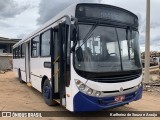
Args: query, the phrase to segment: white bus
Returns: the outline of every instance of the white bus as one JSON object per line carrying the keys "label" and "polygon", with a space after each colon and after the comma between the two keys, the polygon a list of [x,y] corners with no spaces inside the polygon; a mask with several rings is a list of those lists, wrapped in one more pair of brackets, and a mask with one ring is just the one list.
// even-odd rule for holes
{"label": "white bus", "polygon": [[13,46],[13,69],[19,79],[20,82],[24,82],[43,93],[45,103],[49,105],[55,105],[57,102],[61,105],[66,107],[70,111],[76,112],[77,111],[95,111],[124,105],[142,98],[142,66],[140,60],[138,21],[138,17],[134,14],[124,9],[117,7],[103,4],[89,3],[77,3],[70,6],[34,32]]}

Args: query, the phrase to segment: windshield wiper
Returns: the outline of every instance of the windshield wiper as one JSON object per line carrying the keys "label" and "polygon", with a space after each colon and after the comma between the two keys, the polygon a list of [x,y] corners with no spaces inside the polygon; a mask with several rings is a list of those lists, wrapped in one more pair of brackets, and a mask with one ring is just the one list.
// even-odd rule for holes
{"label": "windshield wiper", "polygon": [[92,32],[94,31],[98,24],[98,22],[96,22],[89,31],[86,35],[83,40],[83,43],[79,46],[77,50],[84,45],[87,41],[93,34]]}
{"label": "windshield wiper", "polygon": [[[126,31],[126,38],[128,47],[128,51],[129,57],[128,55],[130,61],[131,59],[130,46],[130,41],[132,36],[131,33],[131,28],[127,28]],[[130,36],[128,36],[128,35],[130,31]]]}

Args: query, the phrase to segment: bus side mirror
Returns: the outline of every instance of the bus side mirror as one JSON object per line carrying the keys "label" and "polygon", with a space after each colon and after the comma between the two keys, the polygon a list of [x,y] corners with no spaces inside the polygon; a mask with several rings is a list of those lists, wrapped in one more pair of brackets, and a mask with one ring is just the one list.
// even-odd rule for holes
{"label": "bus side mirror", "polygon": [[76,51],[75,51],[78,62],[80,62],[84,61],[83,55],[83,51],[81,47],[78,47]]}
{"label": "bus side mirror", "polygon": [[75,43],[76,42],[78,38],[78,33],[77,35],[78,31],[78,19],[72,16],[71,17],[71,21],[75,23],[73,24],[71,24],[70,28],[70,32],[71,40]]}
{"label": "bus side mirror", "polygon": [[75,25],[71,25],[70,32],[71,30],[70,34],[71,38],[71,41],[75,42],[76,41],[77,31]]}
{"label": "bus side mirror", "polygon": [[77,44],[77,37],[78,39],[77,34],[77,29],[75,25],[71,25],[70,32],[71,30],[70,34],[71,32],[70,37],[71,35],[71,41],[73,41],[73,46],[71,48],[71,52],[73,52],[74,51]]}

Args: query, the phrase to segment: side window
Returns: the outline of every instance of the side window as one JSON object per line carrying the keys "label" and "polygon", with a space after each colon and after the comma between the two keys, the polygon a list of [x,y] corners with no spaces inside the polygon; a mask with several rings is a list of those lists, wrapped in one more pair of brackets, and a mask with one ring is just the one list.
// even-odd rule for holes
{"label": "side window", "polygon": [[33,38],[31,42],[31,50],[32,48],[31,56],[34,57],[38,57],[39,55],[39,36],[38,36],[34,38]]}
{"label": "side window", "polygon": [[22,52],[21,50],[22,54],[22,58],[24,58],[25,54],[25,44],[22,44],[21,48]]}
{"label": "side window", "polygon": [[19,56],[19,50],[17,46],[16,51],[16,57],[18,60]]}
{"label": "side window", "polygon": [[17,48],[15,48],[15,58],[17,58],[18,52],[17,53]]}
{"label": "side window", "polygon": [[18,46],[18,58],[21,58],[21,46]]}
{"label": "side window", "polygon": [[20,44],[19,49],[19,58],[22,58],[22,46]]}
{"label": "side window", "polygon": [[51,37],[50,33],[51,35],[50,31],[51,30],[47,31],[46,32],[42,34],[41,39],[41,56],[46,57],[50,56],[50,42],[51,38],[50,35]]}

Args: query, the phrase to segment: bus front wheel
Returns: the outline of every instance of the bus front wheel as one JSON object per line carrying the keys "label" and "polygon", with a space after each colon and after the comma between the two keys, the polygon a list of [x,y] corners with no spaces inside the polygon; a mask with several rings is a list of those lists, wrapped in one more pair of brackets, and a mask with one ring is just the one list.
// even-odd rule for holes
{"label": "bus front wheel", "polygon": [[43,86],[43,97],[45,101],[46,104],[50,106],[56,105],[56,103],[57,102],[53,101],[52,91],[52,88],[50,84],[50,81],[47,79],[46,79]]}

